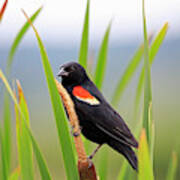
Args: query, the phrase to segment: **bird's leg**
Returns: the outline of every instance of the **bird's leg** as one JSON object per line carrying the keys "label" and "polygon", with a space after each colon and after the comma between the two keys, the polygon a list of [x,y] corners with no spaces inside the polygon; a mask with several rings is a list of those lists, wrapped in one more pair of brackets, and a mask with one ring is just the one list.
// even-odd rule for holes
{"label": "bird's leg", "polygon": [[102,145],[103,144],[99,144],[95,150],[93,152],[88,158],[88,159],[92,160],[94,156],[100,148]]}

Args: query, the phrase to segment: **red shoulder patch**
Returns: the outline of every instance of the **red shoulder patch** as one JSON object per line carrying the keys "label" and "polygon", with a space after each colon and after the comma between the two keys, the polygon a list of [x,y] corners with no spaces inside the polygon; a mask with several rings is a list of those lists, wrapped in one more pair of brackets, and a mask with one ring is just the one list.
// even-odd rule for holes
{"label": "red shoulder patch", "polygon": [[87,103],[91,105],[97,105],[101,103],[93,96],[85,89],[81,86],[75,86],[73,89],[72,94],[78,99]]}
{"label": "red shoulder patch", "polygon": [[74,96],[76,96],[82,98],[91,98],[92,100],[93,97],[88,91],[81,86],[76,86],[73,88],[73,92],[72,92]]}

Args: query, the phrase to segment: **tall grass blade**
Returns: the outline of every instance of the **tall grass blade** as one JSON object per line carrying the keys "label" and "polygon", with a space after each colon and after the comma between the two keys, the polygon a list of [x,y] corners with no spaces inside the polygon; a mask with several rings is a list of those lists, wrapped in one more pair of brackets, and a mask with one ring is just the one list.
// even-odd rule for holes
{"label": "tall grass blade", "polygon": [[[149,62],[152,67],[152,65],[153,63],[156,55],[165,37],[167,33],[168,27],[168,23],[165,23],[164,25],[159,32],[153,42],[150,48],[149,53]],[[145,72],[144,66],[141,71],[139,79],[137,88],[136,92],[135,105],[135,110],[137,113],[138,106],[139,108],[140,99],[142,92],[144,81],[144,70]]]}
{"label": "tall grass blade", "polygon": [[[118,176],[117,180],[122,180],[126,179],[128,166],[128,162],[124,160],[120,170],[120,172]],[[128,171],[128,173],[129,173],[129,172]]]}
{"label": "tall grass blade", "polygon": [[119,101],[120,101],[120,97],[121,98],[124,91],[131,79],[132,79],[133,75],[137,69],[141,61],[143,55],[144,49],[144,45],[142,44],[135,53],[127,67],[118,83],[116,88],[113,94],[112,100],[112,104],[115,106],[117,106]]}
{"label": "tall grass blade", "polygon": [[[105,74],[106,67],[107,61],[108,47],[109,37],[111,26],[111,21],[110,24],[108,26],[102,41],[98,56],[97,64],[95,74],[94,81],[97,87],[100,89],[102,88],[104,78]],[[105,180],[107,179],[108,169],[108,153],[107,149],[103,149],[101,153],[101,156],[99,160],[99,175],[101,180]]]}
{"label": "tall grass blade", "polygon": [[[7,64],[7,71],[9,74],[12,65],[13,59],[17,49],[25,34],[28,30],[30,28],[30,24],[27,22],[26,22],[21,29],[17,35],[11,47],[10,51],[8,55]],[[42,7],[40,8],[32,15],[30,19],[31,19],[31,22],[34,22],[37,17],[42,9]]]}
{"label": "tall grass blade", "polygon": [[27,130],[29,135],[31,139],[32,144],[35,156],[36,156],[36,158],[38,165],[40,171],[41,177],[42,180],[50,180],[52,179],[49,173],[49,171],[47,167],[46,163],[42,155],[42,153],[41,153],[37,143],[36,142],[34,138],[28,128]]}
{"label": "tall grass blade", "polygon": [[41,39],[37,31],[24,11],[23,12],[24,14],[28,20],[32,27],[35,33],[38,43],[40,51],[43,66],[47,82],[52,105],[53,106],[53,110],[56,121],[57,130],[62,152],[63,154],[64,163],[66,171],[67,179],[70,180],[75,180],[79,179],[78,173],[75,161],[75,159],[71,142],[71,140],[69,132],[68,125],[62,103],[61,102],[54,79],[53,73],[49,62],[47,54]]}
{"label": "tall grass blade", "polygon": [[[17,128],[22,127],[25,127],[24,130],[28,135],[32,143],[33,148],[35,152],[35,156],[37,157],[38,155],[37,161],[39,166],[40,172],[41,173],[43,173],[42,178],[43,180],[47,180],[51,179],[46,165],[42,155],[41,154],[37,144],[33,136],[28,124],[29,124],[28,119],[29,119],[28,115],[28,111],[26,102],[19,82],[18,85],[18,90],[20,99],[19,104],[9,84],[2,71],[0,69],[0,77],[3,81],[6,87],[8,92],[12,98],[15,104],[15,111],[17,122]],[[19,136],[19,132],[21,133],[23,129],[24,128],[21,128],[18,132],[17,136]],[[27,160],[27,163],[30,163],[26,157],[24,160]],[[20,165],[21,171],[23,171],[24,167],[21,167]],[[26,149],[27,147],[28,146],[23,147]],[[22,122],[21,120],[20,118],[22,118]],[[26,178],[29,179],[30,177]],[[21,125],[25,124],[24,125],[24,126]],[[19,138],[21,138],[20,136]],[[19,144],[19,141],[18,142]]]}
{"label": "tall grass blade", "polygon": [[153,174],[152,166],[149,153],[148,146],[147,142],[145,129],[143,129],[141,133],[139,146],[138,153],[139,166],[138,167],[138,180],[146,180],[144,179],[152,180],[154,179]]}
{"label": "tall grass blade", "polygon": [[[5,145],[5,149],[6,153],[4,155],[7,160],[7,165],[8,171],[10,167],[11,145],[11,126],[10,121],[11,123],[11,118],[10,113],[11,115],[10,108],[10,101],[8,96],[5,91],[5,93],[4,98],[5,96],[4,105],[4,131]],[[24,35],[27,31],[29,27],[29,23],[26,23],[22,28],[16,37],[13,43],[8,56],[7,65],[7,71],[9,75],[10,71],[14,55],[16,51],[18,46],[22,39]],[[34,21],[38,15],[41,9],[41,8],[35,12],[31,18],[32,21]],[[4,5],[3,6],[2,10],[0,14],[2,14],[0,15],[2,18],[2,15],[6,7],[8,1],[5,1]]]}
{"label": "tall grass blade", "polygon": [[4,139],[5,145],[4,143],[5,148],[5,152],[6,152],[4,155],[6,160],[8,173],[9,173],[10,166],[11,156],[11,134],[12,136],[11,131],[11,117],[10,104],[10,100],[9,96],[5,91],[4,98]]}
{"label": "tall grass blade", "polygon": [[150,155],[152,164],[153,166],[153,159],[154,155],[153,157],[154,149],[154,145],[155,135],[155,131],[154,122],[152,116],[152,103],[149,104],[149,109],[148,113],[149,117],[148,116],[149,130],[149,147]]}
{"label": "tall grass blade", "polygon": [[177,160],[178,162],[177,157],[177,155],[174,151],[172,154],[172,158],[169,165],[167,176],[166,180],[175,180],[176,178],[176,173],[178,164]]}
{"label": "tall grass blade", "polygon": [[151,76],[149,64],[149,47],[147,35],[146,21],[145,12],[144,4],[144,0],[143,1],[142,11],[143,17],[143,21],[144,39],[144,61],[145,75],[144,92],[144,104],[143,121],[143,127],[144,127],[146,131],[146,135],[148,143],[149,145],[150,143],[150,135],[149,118],[149,107],[152,101],[151,83]]}
{"label": "tall grass blade", "polygon": [[[3,138],[1,144],[2,142],[2,146],[3,150],[1,151],[2,157],[2,165],[4,165],[7,167],[1,167],[4,169],[3,172],[5,178],[7,176],[4,174],[8,174],[10,166],[10,160],[11,138],[11,128],[10,123],[11,119],[10,114],[9,102],[9,98],[5,92],[4,105],[4,133],[2,130],[1,138]],[[5,0],[1,9],[0,10],[0,22],[1,22],[6,9],[7,8],[8,0]],[[2,155],[2,151],[7,152],[3,154]],[[6,171],[8,172],[5,172]]]}
{"label": "tall grass blade", "polygon": [[[38,165],[40,171],[41,177],[42,180],[50,180],[51,178],[46,164],[41,153],[37,144],[29,128],[26,128],[27,133],[30,138],[34,152]],[[24,96],[22,88],[19,81],[17,81],[18,93],[18,95],[20,100],[20,104],[21,108],[26,114],[25,118],[28,119],[29,119],[28,110],[27,104]],[[27,124],[29,123],[28,121]]]}
{"label": "tall grass blade", "polygon": [[85,15],[84,24],[83,29],[81,42],[80,46],[79,57],[79,62],[85,69],[87,66],[88,50],[89,33],[89,8],[90,0],[87,0],[86,14]]}
{"label": "tall grass blade", "polygon": [[5,0],[5,1],[1,9],[0,10],[0,22],[1,22],[6,8],[8,3],[8,0]]}
{"label": "tall grass blade", "polygon": [[31,143],[27,130],[26,126],[30,127],[29,126],[29,115],[27,109],[27,105],[23,96],[22,91],[18,91],[19,97],[19,104],[22,114],[20,114],[16,105],[15,106],[16,127],[16,131],[17,137],[16,135],[17,141],[18,153],[18,157],[21,170],[21,175],[23,180],[24,179],[30,180],[34,179],[33,165],[32,152],[32,148]]}
{"label": "tall grass blade", "polygon": [[[2,172],[3,171],[2,173],[4,180],[7,180],[8,177],[7,168],[6,158],[5,158],[4,154],[6,154],[3,141],[2,132],[1,132],[2,130],[0,129],[0,138],[1,148],[2,162],[3,162],[2,165],[3,163],[2,170],[3,168]],[[17,108],[21,113],[22,115],[23,113],[21,111],[20,107],[16,98],[6,78],[0,68],[0,78],[3,82],[6,87],[6,88],[8,92],[12,98],[14,102],[15,103]]]}
{"label": "tall grass blade", "polygon": [[12,98],[14,102],[18,108],[19,111],[21,111],[21,109],[15,96],[6,78],[4,74],[0,68],[0,78],[3,82],[9,94]]}
{"label": "tall grass blade", "polygon": [[105,148],[101,150],[101,154],[98,164],[99,162],[98,167],[98,172],[100,179],[101,180],[107,180],[108,171],[108,167],[109,153],[106,148]]}
{"label": "tall grass blade", "polygon": [[97,64],[96,68],[94,81],[97,87],[100,89],[102,88],[103,82],[105,75],[105,73],[107,61],[108,48],[109,36],[111,25],[111,23],[110,23],[107,29],[102,42],[99,52],[98,57]]}
{"label": "tall grass blade", "polygon": [[8,179],[9,180],[19,180],[20,178],[20,167],[17,167],[12,173]]}
{"label": "tall grass blade", "polygon": [[0,145],[1,159],[1,167],[2,167],[1,171],[2,175],[1,173],[0,178],[2,178],[2,180],[6,180],[8,176],[8,171],[6,159],[4,155],[6,153],[5,150],[5,143],[3,137],[2,129],[0,127]]}

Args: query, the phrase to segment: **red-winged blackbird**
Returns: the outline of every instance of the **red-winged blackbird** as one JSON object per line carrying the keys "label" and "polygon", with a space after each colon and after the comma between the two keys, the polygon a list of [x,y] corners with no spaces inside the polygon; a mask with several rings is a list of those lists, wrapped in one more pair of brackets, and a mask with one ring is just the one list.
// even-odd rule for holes
{"label": "red-winged blackbird", "polygon": [[[58,75],[62,77],[62,84],[66,89],[70,95],[75,105],[75,110],[77,114],[79,121],[80,125],[82,134],[88,139],[100,145],[107,144],[115,150],[124,155],[134,169],[137,170],[137,158],[134,152],[131,147],[138,148],[138,143],[133,136],[127,125],[125,123],[122,118],[110,105],[105,99],[101,93],[87,75],[84,68],[79,64],[75,62],[72,62],[65,64],[60,67],[60,71]],[[91,159],[97,150],[97,148],[94,153]]]}

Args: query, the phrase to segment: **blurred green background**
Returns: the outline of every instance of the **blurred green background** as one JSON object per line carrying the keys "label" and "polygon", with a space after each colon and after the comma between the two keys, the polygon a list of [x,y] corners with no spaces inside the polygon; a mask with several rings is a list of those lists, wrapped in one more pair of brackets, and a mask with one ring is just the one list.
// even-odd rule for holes
{"label": "blurred green background", "polygon": [[[180,158],[180,119],[180,93],[180,35],[171,30],[174,28],[170,23],[170,33],[168,32],[164,42],[157,55],[154,63],[152,67],[153,111],[153,116],[155,123],[155,155],[154,168],[157,179],[163,179],[167,170],[172,150],[176,150]],[[65,173],[59,148],[55,124],[53,117],[52,110],[46,84],[40,59],[40,55],[35,38],[30,30],[20,46],[16,54],[14,61],[10,80],[18,78],[22,85],[28,103],[30,114],[32,128],[36,138],[40,145],[54,179],[64,179]],[[105,80],[103,87],[103,94],[110,102],[114,90],[119,79],[137,48],[143,39],[137,31],[131,33],[129,28],[130,38],[127,33],[120,41],[122,34],[116,36],[117,30],[116,20],[114,27],[112,23],[112,31],[110,37],[108,60],[107,69]],[[55,75],[57,74],[60,65],[69,61],[78,59],[78,55],[80,36],[82,26],[80,23],[79,28],[79,40],[74,39],[75,35],[72,35],[72,43],[69,34],[61,39],[61,36],[56,37],[58,40],[51,38],[51,34],[55,29],[48,27],[48,31],[53,31],[46,36],[46,31],[39,31],[44,41],[51,64]],[[134,107],[135,92],[139,75],[141,68],[139,70],[126,91],[123,96],[117,110],[129,125],[133,131],[135,130]],[[6,59],[12,42],[17,32],[13,31],[11,37],[10,29],[4,25],[7,29],[7,35],[5,32],[1,33],[0,39],[3,43],[0,44],[0,68],[5,72]],[[90,31],[90,40],[91,44],[89,50],[89,55],[94,65],[99,45],[99,39],[98,34],[106,29],[106,24],[101,27],[92,23],[92,27],[97,26],[97,35],[93,36],[96,30]],[[107,147],[102,147],[107,149],[111,154],[109,164],[109,179],[117,177],[122,160],[121,156]],[[0,122],[3,118],[2,114],[3,106],[2,84],[0,81]],[[15,168],[17,161],[15,143],[13,145],[13,164]],[[37,28],[42,29],[41,25],[47,23],[44,21],[38,24],[39,19],[37,19]],[[13,119],[14,128],[13,131],[13,137],[15,141],[15,120]],[[155,26],[157,31],[163,25],[161,24]],[[149,18],[149,28],[151,31],[151,19]],[[7,15],[4,19],[3,24],[6,24]],[[57,26],[55,31],[59,31],[61,27]],[[74,34],[73,29],[67,29]],[[82,14],[81,21],[83,16],[84,11],[82,8]],[[54,20],[58,24],[59,19]],[[8,37],[2,37],[4,33]],[[123,26],[129,27],[128,23]],[[95,160],[99,157],[97,153]],[[141,29],[141,22],[138,23]],[[180,171],[177,177],[180,178]],[[11,18],[7,23],[11,23]],[[48,22],[52,20],[49,17]],[[12,106],[12,115],[14,113]],[[19,17],[23,16],[19,13]],[[168,19],[163,19],[163,22]],[[71,25],[72,20],[69,20]],[[41,13],[40,17],[44,15]],[[12,27],[14,23],[12,20]],[[152,20],[152,27],[154,25]],[[77,28],[75,25],[75,32]],[[19,28],[21,27],[19,22]]]}

